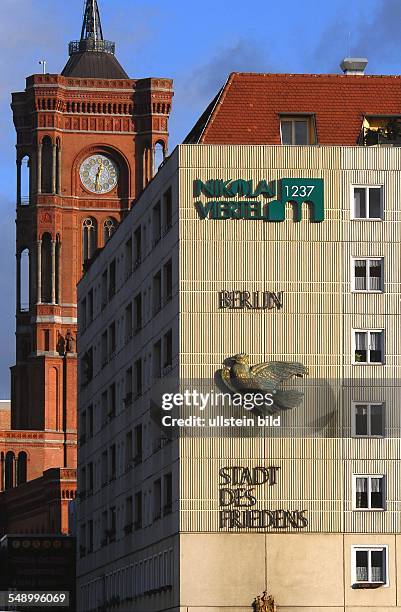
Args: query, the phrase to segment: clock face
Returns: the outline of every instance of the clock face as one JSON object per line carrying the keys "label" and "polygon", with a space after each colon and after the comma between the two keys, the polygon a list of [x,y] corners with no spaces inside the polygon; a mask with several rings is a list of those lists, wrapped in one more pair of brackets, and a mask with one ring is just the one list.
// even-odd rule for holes
{"label": "clock face", "polygon": [[98,154],[97,155],[93,155],[84,160],[80,168],[80,177],[83,184],[89,191],[96,193],[102,194],[110,192],[116,185],[118,180],[118,168],[114,161],[104,155]]}

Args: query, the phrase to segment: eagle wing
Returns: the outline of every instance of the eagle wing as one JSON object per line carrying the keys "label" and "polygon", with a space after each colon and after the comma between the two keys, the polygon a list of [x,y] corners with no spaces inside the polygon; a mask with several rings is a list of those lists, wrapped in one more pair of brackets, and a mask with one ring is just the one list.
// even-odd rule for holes
{"label": "eagle wing", "polygon": [[261,379],[263,379],[277,385],[296,375],[303,375],[307,373],[307,370],[303,364],[296,362],[273,361],[271,362],[267,362],[255,365],[250,368],[253,375]]}
{"label": "eagle wing", "polygon": [[223,369],[219,370],[221,379],[224,385],[231,391],[235,393],[239,391],[238,390],[234,385],[231,379],[231,371],[229,367],[223,365]]}

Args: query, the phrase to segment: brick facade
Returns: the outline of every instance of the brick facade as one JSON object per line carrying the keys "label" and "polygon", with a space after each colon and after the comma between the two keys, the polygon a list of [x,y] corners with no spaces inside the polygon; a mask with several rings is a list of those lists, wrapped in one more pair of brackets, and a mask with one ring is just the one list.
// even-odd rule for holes
{"label": "brick facade", "polygon": [[[156,145],[160,145],[166,156],[168,143],[168,121],[173,93],[171,80],[150,78],[137,80],[126,78],[98,78],[76,77],[86,53],[75,53],[81,63],[73,69],[74,77],[69,77],[68,72],[75,57],[70,45],[70,60],[62,74],[33,75],[27,78],[25,91],[12,94],[12,109],[16,133],[17,191],[16,248],[17,270],[16,323],[16,363],[11,369],[11,414],[0,410],[0,502],[8,513],[19,493],[7,490],[27,480],[37,479],[37,491],[42,491],[47,481],[42,481],[43,472],[52,468],[65,468],[74,471],[77,452],[77,357],[76,353],[77,319],[76,287],[84,268],[84,223],[91,223],[91,256],[95,256],[133,205],[137,197],[152,178]],[[90,192],[80,180],[80,166],[85,159],[96,154],[107,156],[118,168],[118,182],[113,189],[104,194]],[[89,52],[87,64],[103,60],[102,73],[111,65],[123,72],[113,54]],[[63,511],[63,520],[58,524],[64,533],[67,516]],[[34,497],[40,508],[40,495]]]}

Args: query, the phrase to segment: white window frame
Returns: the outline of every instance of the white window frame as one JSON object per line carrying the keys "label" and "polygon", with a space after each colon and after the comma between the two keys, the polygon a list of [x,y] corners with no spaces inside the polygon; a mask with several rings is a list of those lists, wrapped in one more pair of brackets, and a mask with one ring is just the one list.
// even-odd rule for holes
{"label": "white window frame", "polygon": [[[353,256],[351,259],[351,268],[352,288],[352,292],[357,293],[372,293],[377,294],[384,293],[384,257],[377,257]],[[367,288],[368,289],[356,289],[355,284],[355,261],[362,260],[366,262],[366,268],[367,272],[366,277],[366,284],[368,288],[370,276],[368,275],[369,266],[369,262],[374,261],[381,261],[381,275],[380,284],[381,288],[378,290]]]}
{"label": "white window frame", "polygon": [[[315,140],[316,142],[316,131],[315,127],[314,118],[312,115],[293,115],[290,114],[286,115],[280,115],[279,119],[280,121],[280,143],[285,146],[309,146],[315,143],[311,141],[311,133],[315,134]],[[307,135],[307,142],[301,145],[296,143],[286,144],[284,145],[283,141],[282,126],[282,122],[287,122],[292,122],[292,130],[291,128],[292,136],[292,141],[295,140],[295,122],[302,122],[306,121],[308,130]]]}
{"label": "white window frame", "polygon": [[[371,365],[376,366],[385,364],[385,330],[382,328],[378,329],[352,329],[352,361],[353,365]],[[370,355],[370,348],[367,349],[367,353],[368,361],[356,361],[355,357],[356,349],[356,333],[364,333],[368,334],[368,341],[367,345],[369,346],[370,342],[370,333],[382,333],[382,344],[381,348],[382,352],[382,361],[371,362],[369,359]]]}
{"label": "white window frame", "polygon": [[[386,433],[386,406],[385,402],[377,401],[378,402],[371,401],[367,401],[359,400],[352,402],[352,436],[358,438],[374,438],[381,439],[385,437]],[[356,434],[356,407],[361,405],[366,405],[368,409],[368,432],[366,435]],[[382,405],[382,413],[383,435],[371,434],[371,406]]]}
{"label": "white window frame", "polygon": [[[350,199],[351,219],[354,220],[364,221],[379,222],[384,220],[384,184],[352,184],[350,188]],[[354,188],[363,188],[366,190],[372,188],[376,188],[380,189],[380,217],[372,217],[368,216],[364,217],[359,217],[355,216],[354,193]],[[367,213],[369,210],[369,196],[366,199],[366,203]]]}
{"label": "white window frame", "polygon": [[[352,474],[352,507],[353,511],[360,512],[382,512],[386,510],[386,500],[387,496],[386,483],[386,476],[383,474],[358,474]],[[358,478],[364,478],[368,479],[368,507],[364,508],[357,507],[356,502],[356,482]],[[382,507],[378,508],[372,508],[371,505],[371,479],[382,479],[382,489],[383,503]]]}
{"label": "white window frame", "polygon": [[[352,581],[351,586],[356,585],[372,584],[379,585],[385,587],[389,587],[389,571],[388,564],[389,566],[388,551],[388,545],[365,545],[351,545],[351,579]],[[384,582],[378,582],[370,580],[366,581],[357,581],[356,570],[356,551],[366,551],[370,552],[375,551],[382,551],[384,554],[384,562],[383,566],[384,570]],[[369,562],[369,574],[370,572],[371,565]]]}

